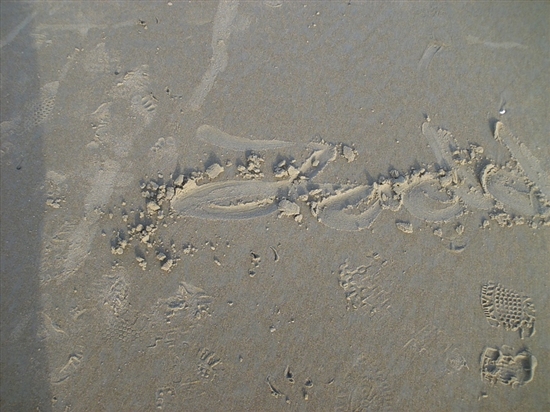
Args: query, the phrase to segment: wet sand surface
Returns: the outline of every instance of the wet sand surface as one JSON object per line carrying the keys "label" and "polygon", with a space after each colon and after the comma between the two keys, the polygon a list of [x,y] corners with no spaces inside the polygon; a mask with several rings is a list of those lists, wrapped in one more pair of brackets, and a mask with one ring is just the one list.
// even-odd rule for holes
{"label": "wet sand surface", "polygon": [[7,411],[134,411],[138,410],[199,411],[363,411],[532,411],[549,409],[550,309],[550,167],[548,3],[347,2],[223,1],[189,2],[3,2],[0,27],[1,93],[1,360],[0,409]]}

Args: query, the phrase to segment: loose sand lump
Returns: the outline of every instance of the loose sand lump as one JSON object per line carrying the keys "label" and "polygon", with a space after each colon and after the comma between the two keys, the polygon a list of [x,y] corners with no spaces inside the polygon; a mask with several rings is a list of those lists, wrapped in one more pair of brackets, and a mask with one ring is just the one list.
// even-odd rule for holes
{"label": "loose sand lump", "polygon": [[256,154],[253,153],[247,156],[247,162],[246,166],[240,164],[237,168],[240,176],[244,179],[250,180],[253,179],[259,179],[264,177],[264,174],[261,169],[262,165],[264,162],[263,158]]}

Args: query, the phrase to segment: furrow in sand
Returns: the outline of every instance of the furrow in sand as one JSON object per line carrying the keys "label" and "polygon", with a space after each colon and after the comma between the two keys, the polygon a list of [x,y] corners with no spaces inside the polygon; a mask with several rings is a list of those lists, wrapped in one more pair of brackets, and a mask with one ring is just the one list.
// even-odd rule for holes
{"label": "furrow in sand", "polygon": [[213,24],[213,32],[211,42],[213,52],[209,67],[204,74],[199,85],[195,89],[188,104],[191,110],[196,111],[201,109],[219,74],[225,71],[229,58],[227,48],[227,43],[232,32],[234,19],[236,18],[239,1],[235,0],[220,0]]}
{"label": "furrow in sand", "polygon": [[232,135],[225,132],[212,126],[206,125],[202,125],[197,130],[196,134],[197,138],[213,145],[227,149],[236,151],[255,150],[264,150],[277,149],[291,146],[295,143],[277,140],[254,140]]}
{"label": "furrow in sand", "polygon": [[442,47],[442,45],[434,42],[428,45],[423,54],[417,66],[418,72],[423,72],[427,70],[431,62],[435,55]]}
{"label": "furrow in sand", "polygon": [[427,139],[430,146],[436,157],[437,163],[443,168],[449,171],[453,162],[451,148],[451,136],[449,132],[442,129],[437,129],[428,122],[424,122],[422,125],[422,132],[425,138]]}

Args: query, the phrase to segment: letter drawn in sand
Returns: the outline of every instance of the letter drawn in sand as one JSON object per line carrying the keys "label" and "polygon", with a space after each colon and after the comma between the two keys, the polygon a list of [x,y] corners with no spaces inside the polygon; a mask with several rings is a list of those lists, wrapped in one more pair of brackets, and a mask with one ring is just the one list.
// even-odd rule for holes
{"label": "letter drawn in sand", "polygon": [[[473,145],[469,151],[462,151],[458,150],[458,144],[450,132],[439,128],[437,129],[427,121],[422,124],[422,132],[428,141],[436,157],[437,164],[445,170],[451,173],[447,179],[451,183],[457,183],[453,188],[456,195],[469,206],[475,209],[484,210],[489,210],[495,205],[490,197],[484,194],[479,182],[474,172],[477,167],[477,162],[481,160],[481,155],[484,149],[479,146]],[[455,157],[452,156],[456,153]]]}
{"label": "letter drawn in sand", "polygon": [[232,220],[256,218],[273,213],[278,210],[278,203],[275,201],[279,190],[285,186],[288,182],[240,181],[225,181],[197,186],[187,191],[177,192],[171,202],[172,208],[182,216],[195,217],[203,219],[224,220]]}
{"label": "letter drawn in sand", "polygon": [[502,205],[504,209],[515,214],[526,216],[532,216],[542,211],[542,205],[540,205],[536,194],[517,168],[512,169],[499,167],[490,163],[483,170],[481,174],[481,180],[483,189],[498,201]]}
{"label": "letter drawn in sand", "polygon": [[[232,220],[256,218],[276,212],[279,208],[279,200],[283,197],[287,197],[288,192],[298,175],[289,175],[287,180],[271,182],[253,180],[249,181],[242,181],[238,180],[212,183],[197,186],[196,182],[192,180],[186,183],[184,187],[177,192],[171,201],[171,206],[179,215],[204,219],[223,220]],[[304,179],[315,176],[332,160],[336,157],[336,150],[334,146],[325,144],[316,144],[313,154],[305,161],[300,170],[304,172]]]}
{"label": "letter drawn in sand", "polygon": [[379,203],[378,198],[363,211],[359,213],[352,208],[356,205],[366,201],[370,196],[373,190],[371,186],[359,186],[342,193],[331,196],[319,202],[317,216],[319,222],[333,229],[347,231],[359,231],[370,227],[381,212],[382,208]]}
{"label": "letter drawn in sand", "polygon": [[544,195],[548,199],[550,199],[550,175],[542,169],[538,160],[524,144],[515,136],[511,132],[500,120],[495,127],[494,138],[503,144],[509,151],[512,157],[513,158],[518,161],[520,167],[526,175]]}
{"label": "letter drawn in sand", "polygon": [[459,216],[463,213],[463,208],[457,197],[450,197],[448,193],[439,185],[439,181],[428,175],[417,177],[416,182],[413,180],[403,196],[403,203],[406,209],[414,216],[428,222],[447,222]]}

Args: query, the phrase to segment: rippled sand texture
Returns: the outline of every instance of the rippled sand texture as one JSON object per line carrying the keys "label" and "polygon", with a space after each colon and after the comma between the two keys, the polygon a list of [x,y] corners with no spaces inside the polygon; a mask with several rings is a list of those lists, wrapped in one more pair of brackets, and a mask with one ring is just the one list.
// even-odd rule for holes
{"label": "rippled sand texture", "polygon": [[549,350],[550,182],[548,32],[548,3],[372,2],[220,1],[182,2],[4,2],[0,11],[1,346],[0,409],[8,411],[149,411],[402,411],[487,411],[550,410],[547,387]]}

